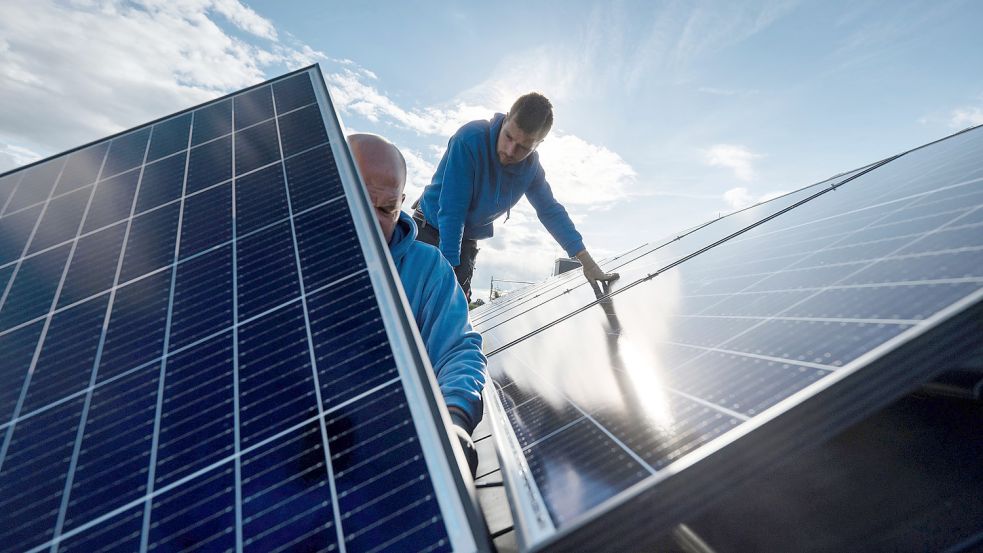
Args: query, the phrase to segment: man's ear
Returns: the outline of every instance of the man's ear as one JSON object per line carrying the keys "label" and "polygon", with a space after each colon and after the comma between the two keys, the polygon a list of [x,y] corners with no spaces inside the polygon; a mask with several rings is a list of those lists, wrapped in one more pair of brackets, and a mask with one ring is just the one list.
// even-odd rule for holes
{"label": "man's ear", "polygon": [[401,206],[405,202],[405,198],[406,196],[404,192],[401,196],[400,205]]}

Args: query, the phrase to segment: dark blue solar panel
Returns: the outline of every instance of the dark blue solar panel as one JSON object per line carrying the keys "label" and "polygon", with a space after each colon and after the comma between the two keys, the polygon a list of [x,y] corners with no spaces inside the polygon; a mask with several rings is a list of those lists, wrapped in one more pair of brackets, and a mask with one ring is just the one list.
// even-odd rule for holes
{"label": "dark blue solar panel", "polygon": [[42,206],[38,205],[0,218],[0,263],[5,264],[15,261],[21,256],[36,225]]}
{"label": "dark blue solar panel", "polygon": [[147,158],[147,162],[150,162],[186,149],[188,145],[192,114],[188,113],[164,121],[154,126]]}
{"label": "dark blue solar panel", "polygon": [[314,392],[313,375],[303,311],[300,302],[296,302],[246,324],[239,328],[239,379],[241,440],[244,447],[285,430],[317,414],[317,404]]}
{"label": "dark blue solar panel", "polygon": [[285,157],[299,153],[316,146],[327,144],[327,134],[319,119],[320,112],[317,105],[312,105],[284,115],[280,118],[280,129],[283,151]]}
{"label": "dark blue solar panel", "polygon": [[108,304],[108,294],[104,294],[83,303],[55,313],[47,330],[40,354],[35,365],[21,413],[27,413],[83,390],[89,385]]}
{"label": "dark blue solar panel", "polygon": [[198,145],[203,143],[228,134],[232,132],[232,99],[227,99],[196,110],[194,116],[194,127],[192,133],[192,145]]}
{"label": "dark blue solar panel", "polygon": [[278,160],[280,155],[276,123],[272,121],[268,121],[235,133],[235,171],[237,175],[242,175]]}
{"label": "dark blue solar panel", "polygon": [[235,474],[230,462],[225,465],[195,478],[186,484],[156,497],[152,502],[151,519],[148,549],[155,551],[227,551],[235,549]]}
{"label": "dark blue solar panel", "polygon": [[64,157],[36,165],[26,170],[20,182],[9,201],[5,213],[9,214],[29,206],[45,201],[53,190],[65,163]]}
{"label": "dark blue solar panel", "polygon": [[235,129],[240,130],[273,117],[274,115],[271,87],[267,86],[262,86],[234,97],[235,123]]}
{"label": "dark blue solar panel", "polygon": [[[309,71],[161,121],[0,178],[0,501],[0,539],[10,550],[111,551],[325,551],[339,548],[339,534],[350,551],[451,550],[443,512],[425,459],[441,451],[425,451],[417,431],[423,423],[430,447],[441,430],[412,418],[365,258],[377,246],[360,242],[327,137]],[[442,467],[442,493],[455,520],[463,520],[454,485]],[[284,160],[280,151],[281,132],[290,153],[309,150]]]}
{"label": "dark blue solar panel", "polygon": [[0,421],[6,423],[11,419],[22,392],[24,381],[32,364],[38,340],[43,326],[41,321],[4,334],[0,334],[0,351],[4,351],[4,370],[0,372]]}
{"label": "dark blue solar panel", "polygon": [[155,477],[156,487],[163,486],[234,454],[234,417],[233,346],[231,332],[227,332],[169,356],[166,361],[166,372]]}
{"label": "dark blue solar panel", "polygon": [[[740,449],[754,434],[787,417],[785,439],[758,435],[757,440],[792,447],[788,435],[816,432],[816,426],[798,423],[807,411],[799,406],[824,394],[853,398],[847,412],[810,413],[815,421],[843,426],[859,413],[907,392],[916,383],[900,384],[904,379],[927,378],[942,366],[934,360],[906,365],[905,360],[944,339],[956,352],[972,346],[955,323],[945,326],[945,309],[978,298],[983,287],[983,194],[977,185],[983,174],[983,132],[972,131],[908,153],[817,196],[768,221],[761,217],[776,212],[766,204],[746,211],[738,220],[759,224],[708,249],[701,249],[722,237],[714,223],[625,262],[611,262],[621,274],[609,298],[598,303],[580,278],[557,277],[544,298],[475,314],[485,322],[484,337],[497,346],[490,354],[490,373],[501,384],[497,394],[514,438],[556,528],[556,541],[544,541],[540,547],[596,548],[603,540],[626,548],[623,535],[643,537],[621,522],[628,510],[664,518],[659,529],[684,521],[662,513],[700,492],[692,507],[713,496],[713,486],[730,487],[725,468],[711,482],[696,477],[712,457],[742,464],[768,458],[763,452]],[[596,510],[617,501],[618,521]],[[820,190],[814,187],[791,195],[803,199]],[[664,489],[684,490],[671,499]],[[750,435],[729,432],[751,426]]]}
{"label": "dark blue solar panel", "polygon": [[140,176],[140,170],[132,170],[126,173],[98,182],[83,227],[83,232],[89,232],[128,218],[133,208],[133,202]]}
{"label": "dark blue solar panel", "polygon": [[288,543],[294,551],[325,551],[337,548],[337,530],[331,510],[332,499],[327,480],[323,442],[319,424],[309,423],[244,455],[242,462],[242,479],[243,551],[268,552]]}
{"label": "dark blue solar panel", "polygon": [[154,420],[160,370],[156,364],[107,382],[93,390],[87,416],[65,520],[65,529],[71,529],[103,513],[124,505],[143,496],[147,488],[147,470],[154,430]]}
{"label": "dark blue solar panel", "polygon": [[187,189],[188,194],[202,190],[218,183],[232,179],[232,137],[228,136],[191,149],[188,168]]}
{"label": "dark blue solar panel", "polygon": [[122,247],[127,224],[122,222],[79,238],[58,301],[59,307],[73,303],[107,290],[112,286],[116,273],[117,263]]}
{"label": "dark blue solar panel", "polygon": [[277,164],[249,174],[237,180],[236,185],[236,232],[240,237],[250,232],[278,221],[286,219],[289,214],[283,176],[282,166]]}
{"label": "dark blue solar panel", "polygon": [[103,171],[103,176],[112,176],[127,170],[140,166],[144,159],[150,132],[150,128],[144,128],[116,138],[111,142]]}
{"label": "dark blue solar panel", "polygon": [[174,155],[145,166],[136,207],[136,213],[140,213],[180,198],[184,181],[186,155]]}
{"label": "dark blue solar panel", "polygon": [[48,204],[29,247],[28,254],[43,250],[71,239],[76,235],[92,191],[92,187],[87,187],[52,199]]}
{"label": "dark blue solar panel", "polygon": [[69,155],[64,169],[53,194],[58,195],[96,182],[99,173],[109,147],[109,143],[103,142],[73,153]]}
{"label": "dark blue solar panel", "polygon": [[343,261],[351,258],[357,246],[354,240],[354,232],[351,226],[351,220],[343,202],[334,202],[301,215],[296,218],[296,230],[305,287],[309,290],[315,290],[334,281],[353,271],[361,269],[364,265],[360,260],[353,263]]}
{"label": "dark blue solar panel", "polygon": [[52,537],[62,498],[83,405],[83,398],[77,398],[20,421],[13,430],[7,429],[9,445],[0,476],[0,528],[3,532],[5,550],[24,551],[44,543]]}
{"label": "dark blue solar panel", "polygon": [[232,185],[227,183],[188,197],[185,201],[181,234],[180,255],[182,259],[206,250],[214,246],[228,242],[232,237]]}
{"label": "dark blue solar panel", "polygon": [[293,242],[289,223],[284,222],[258,232],[239,244],[237,260],[239,315],[240,319],[247,319],[299,296],[300,291],[293,251]]}
{"label": "dark blue solar panel", "polygon": [[0,312],[0,331],[4,330],[42,316],[48,311],[61,278],[70,247],[67,244],[24,259],[9,288],[9,292]]}
{"label": "dark blue solar panel", "polygon": [[180,211],[180,205],[174,203],[136,217],[132,220],[127,241],[120,278],[120,282],[125,282],[142,275],[171,264],[174,257]]}
{"label": "dark blue solar panel", "polygon": [[231,326],[233,321],[232,270],[232,247],[228,245],[185,261],[179,264],[175,283],[169,346],[172,351],[185,346]]}
{"label": "dark blue solar panel", "polygon": [[322,146],[305,153],[294,156],[286,160],[286,172],[291,202],[294,212],[298,213],[331,200],[343,197],[342,184],[336,172],[329,170],[334,164],[334,159],[329,146]]}
{"label": "dark blue solar panel", "polygon": [[[371,285],[364,273],[310,296],[309,304],[311,328],[315,343],[315,351],[322,398],[325,408],[329,408],[396,377],[396,369],[390,349],[377,338],[384,333],[380,316],[371,297],[366,295]],[[359,368],[352,370],[351,361],[356,361]]]}
{"label": "dark blue solar panel", "polygon": [[162,352],[171,275],[169,271],[162,271],[119,288],[116,293],[105,339],[98,375],[99,380],[103,381],[158,358]]}
{"label": "dark blue solar panel", "polygon": [[276,102],[276,110],[278,114],[283,114],[289,111],[312,104],[316,101],[312,85],[310,79],[305,75],[298,75],[298,76],[282,80],[273,84],[273,92]]}

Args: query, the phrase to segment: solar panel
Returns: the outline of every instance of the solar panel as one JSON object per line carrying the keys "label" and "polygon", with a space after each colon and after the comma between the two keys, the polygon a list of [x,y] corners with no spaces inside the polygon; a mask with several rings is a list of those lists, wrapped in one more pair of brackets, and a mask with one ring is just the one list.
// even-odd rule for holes
{"label": "solar panel", "polygon": [[350,157],[320,72],[312,67],[0,176],[0,444],[0,537],[6,550],[27,551],[421,551],[486,550],[487,536],[443,425],[447,416],[389,257]]}
{"label": "solar panel", "polygon": [[936,358],[957,356],[978,344],[983,316],[983,129],[977,128],[802,190],[700,228],[676,240],[665,241],[604,264],[622,275],[600,300],[581,280],[555,279],[552,291],[522,305],[515,301],[483,318],[479,326],[489,345],[489,369],[495,385],[489,408],[522,543],[530,550],[637,550],[693,515],[719,494],[793,453],[821,441],[931,378],[943,365]]}

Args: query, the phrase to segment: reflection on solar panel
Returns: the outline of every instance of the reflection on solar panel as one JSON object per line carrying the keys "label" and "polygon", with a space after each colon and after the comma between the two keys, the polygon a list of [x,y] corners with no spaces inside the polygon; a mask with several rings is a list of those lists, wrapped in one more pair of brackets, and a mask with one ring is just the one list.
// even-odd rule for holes
{"label": "reflection on solar panel", "polygon": [[435,386],[399,297],[384,246],[354,170],[319,71],[309,68],[0,177],[0,485],[0,538],[4,550],[121,551],[286,551],[443,551],[485,548],[483,526],[454,463],[450,442],[436,414]]}
{"label": "reflection on solar panel", "polygon": [[799,191],[606,261],[601,265],[622,275],[600,300],[580,278],[563,275],[472,312],[489,348],[489,369],[496,385],[490,408],[522,543],[535,550],[637,550],[695,514],[717,495],[786,456],[825,439],[925,381],[945,366],[937,358],[957,355],[978,343],[983,327],[983,131],[977,128]]}

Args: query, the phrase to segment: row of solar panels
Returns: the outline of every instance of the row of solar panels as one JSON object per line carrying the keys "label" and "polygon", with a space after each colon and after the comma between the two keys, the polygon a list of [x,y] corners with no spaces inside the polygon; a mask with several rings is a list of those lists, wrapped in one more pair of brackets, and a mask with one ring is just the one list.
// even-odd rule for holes
{"label": "row of solar panels", "polygon": [[476,327],[484,336],[495,387],[488,395],[506,482],[510,489],[521,544],[533,550],[638,549],[696,514],[720,494],[796,452],[813,446],[931,378],[951,360],[978,345],[983,317],[983,129],[974,129],[797,191],[607,260],[601,266],[623,276],[599,297],[576,271],[528,288],[472,311]]}
{"label": "row of solar panels", "polygon": [[[0,539],[11,550],[344,550],[485,550],[489,541],[444,429],[446,414],[338,125],[319,71],[310,68],[0,176]],[[488,400],[522,543],[528,549],[634,549],[691,515],[718,493],[792,452],[808,447],[928,378],[940,366],[932,357],[961,352],[979,335],[983,239],[983,134],[977,129],[866,167],[604,261],[623,276],[601,299],[572,271],[472,312],[474,323],[484,336],[495,383]]]}

